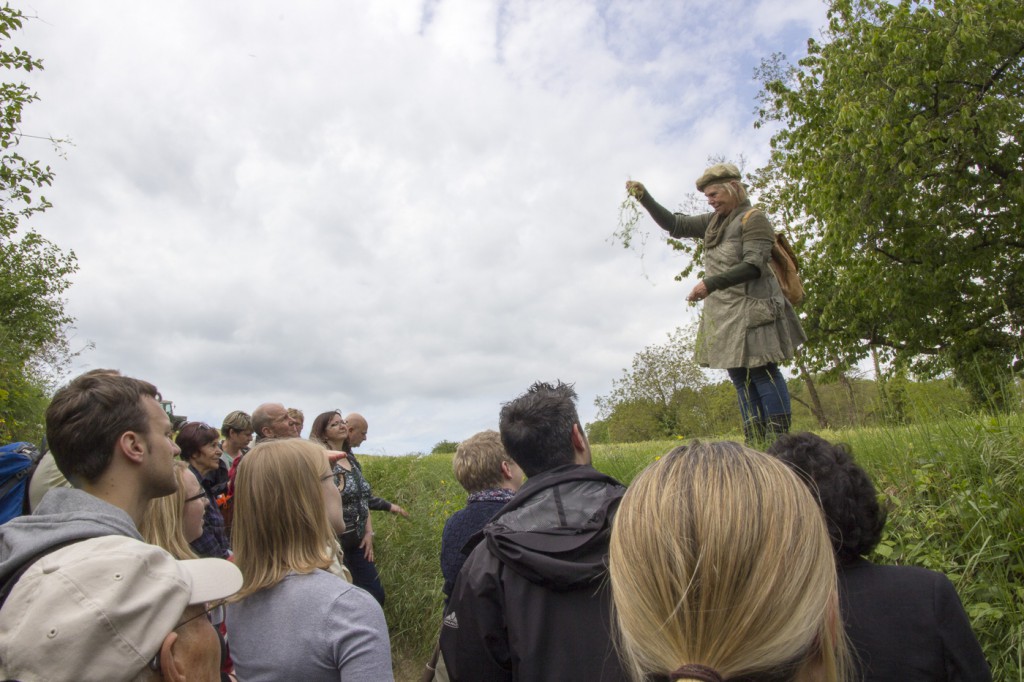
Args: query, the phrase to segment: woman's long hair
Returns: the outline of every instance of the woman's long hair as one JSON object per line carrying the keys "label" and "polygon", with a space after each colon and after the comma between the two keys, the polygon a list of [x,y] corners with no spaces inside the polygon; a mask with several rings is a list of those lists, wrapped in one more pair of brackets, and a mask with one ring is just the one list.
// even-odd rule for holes
{"label": "woman's long hair", "polygon": [[174,470],[178,485],[177,491],[172,494],[150,500],[139,531],[146,542],[163,548],[178,560],[195,559],[199,557],[192,549],[184,534],[183,516],[186,497],[184,482],[184,475],[193,476],[186,462],[174,460]]}
{"label": "woman's long hair", "polygon": [[279,583],[289,572],[308,573],[331,566],[336,539],[326,513],[321,480],[331,473],[323,448],[315,443],[297,438],[263,441],[253,447],[244,457],[236,472],[232,537],[235,562],[243,574],[244,582],[235,599],[240,599]]}
{"label": "woman's long hair", "polygon": [[[314,420],[311,426],[309,440],[317,443],[328,449],[333,449],[333,446],[327,441],[326,434],[326,430],[329,423],[335,415],[342,416],[339,410],[332,410],[318,415]],[[346,438],[340,450],[347,452],[351,451],[348,438]]]}
{"label": "woman's long hair", "polygon": [[633,675],[640,680],[651,674],[668,675],[687,664],[713,667],[724,679],[766,673],[771,679],[844,681],[848,654],[839,617],[835,566],[832,550],[820,510],[804,485],[784,465],[767,455],[730,442],[696,443],[675,449],[645,469],[630,486],[617,512],[610,544],[610,576],[621,649]]}

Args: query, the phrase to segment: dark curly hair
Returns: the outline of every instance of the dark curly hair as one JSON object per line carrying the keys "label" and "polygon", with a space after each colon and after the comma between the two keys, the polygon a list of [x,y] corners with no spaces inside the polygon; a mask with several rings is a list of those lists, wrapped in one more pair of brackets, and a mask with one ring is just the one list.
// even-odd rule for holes
{"label": "dark curly hair", "polygon": [[810,488],[823,510],[834,551],[840,563],[847,563],[872,551],[880,541],[887,517],[887,510],[879,504],[876,489],[866,472],[854,461],[848,446],[844,444],[833,444],[814,434],[805,432],[780,436],[766,451],[791,468]]}

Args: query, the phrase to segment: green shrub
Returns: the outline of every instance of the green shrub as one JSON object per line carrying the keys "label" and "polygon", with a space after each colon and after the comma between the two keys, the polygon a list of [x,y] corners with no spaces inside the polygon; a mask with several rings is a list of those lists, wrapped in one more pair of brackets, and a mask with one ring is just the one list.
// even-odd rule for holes
{"label": "green shrub", "polygon": [[442,440],[433,447],[431,454],[435,455],[442,454],[454,454],[456,451],[459,444],[460,443],[446,440]]}
{"label": "green shrub", "polygon": [[[1024,416],[963,416],[942,419],[934,416],[931,422],[918,415],[910,426],[820,432],[826,439],[849,443],[858,462],[871,474],[891,508],[887,530],[872,560],[883,563],[919,565],[946,573],[955,584],[997,680],[1024,680],[1024,485]],[[409,519],[375,512],[378,565],[389,598],[385,606],[396,663],[423,663],[430,656],[440,627],[442,600],[439,560],[441,531],[447,517],[465,505],[466,494],[452,476],[449,454],[412,457],[364,457],[366,473],[377,494],[403,505],[412,514]],[[646,466],[686,439],[681,438],[615,445],[593,445],[595,467],[627,484]]]}

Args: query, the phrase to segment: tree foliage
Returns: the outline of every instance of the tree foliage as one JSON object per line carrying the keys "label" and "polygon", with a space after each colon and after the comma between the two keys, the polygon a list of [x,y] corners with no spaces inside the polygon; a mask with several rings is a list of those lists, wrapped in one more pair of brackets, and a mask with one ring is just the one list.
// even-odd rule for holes
{"label": "tree foliage", "polygon": [[668,334],[666,343],[650,345],[634,355],[630,369],[623,369],[621,378],[613,380],[611,393],[595,398],[599,419],[607,420],[608,437],[620,442],[641,440],[675,435],[678,431],[677,416],[680,394],[684,391],[697,391],[707,384],[706,376],[694,359],[695,324],[685,328],[681,327]]}
{"label": "tree foliage", "polygon": [[[18,150],[24,136],[20,130],[25,107],[39,97],[23,82],[1,82],[0,87],[0,440],[33,439],[41,432],[41,412],[45,406],[48,381],[54,370],[71,358],[65,334],[72,321],[65,311],[62,295],[70,284],[69,276],[77,269],[74,253],[66,253],[33,230],[23,228],[23,222],[51,206],[40,190],[52,183],[53,173],[50,167],[24,157]],[[19,10],[0,6],[0,67],[10,72],[29,72],[42,68],[41,62],[16,46],[9,45],[15,31],[21,28],[25,17]]]}
{"label": "tree foliage", "polygon": [[994,383],[1020,356],[1024,319],[1024,233],[1021,228],[1024,211],[1024,4],[1016,0],[899,0],[831,0],[824,39],[809,41],[807,57],[791,68],[778,58],[763,63],[760,123],[777,122],[783,127],[773,138],[771,163],[756,176],[762,201],[797,233],[809,295],[804,307],[805,328],[811,338],[806,357],[814,368],[855,364],[874,346],[887,359],[929,375],[951,370],[980,395],[995,389]]}

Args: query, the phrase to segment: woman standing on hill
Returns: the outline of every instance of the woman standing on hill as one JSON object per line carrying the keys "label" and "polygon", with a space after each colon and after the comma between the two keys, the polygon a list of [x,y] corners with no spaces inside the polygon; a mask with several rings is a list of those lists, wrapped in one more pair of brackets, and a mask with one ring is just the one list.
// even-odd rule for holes
{"label": "woman standing on hill", "polygon": [[348,429],[340,412],[336,410],[319,414],[311,426],[310,440],[342,456],[332,458],[336,485],[341,492],[346,530],[339,538],[344,553],[343,562],[350,572],[354,583],[366,590],[383,606],[386,598],[375,563],[372,522],[369,510],[391,511],[392,502],[373,496],[371,486],[362,474],[361,466],[352,454],[348,441]]}
{"label": "woman standing on hill", "polygon": [[787,384],[776,363],[788,361],[806,338],[792,305],[785,297],[769,265],[775,234],[764,213],[752,207],[737,167],[732,164],[716,164],[707,169],[696,182],[697,190],[705,194],[713,212],[695,216],[674,214],[657,203],[640,182],[626,182],[627,191],[639,200],[658,225],[675,238],[703,239],[705,276],[688,295],[689,302],[706,301],[699,327],[696,348],[696,361],[703,366],[727,370],[737,392],[747,443],[754,444],[788,431],[791,423],[791,405]]}

